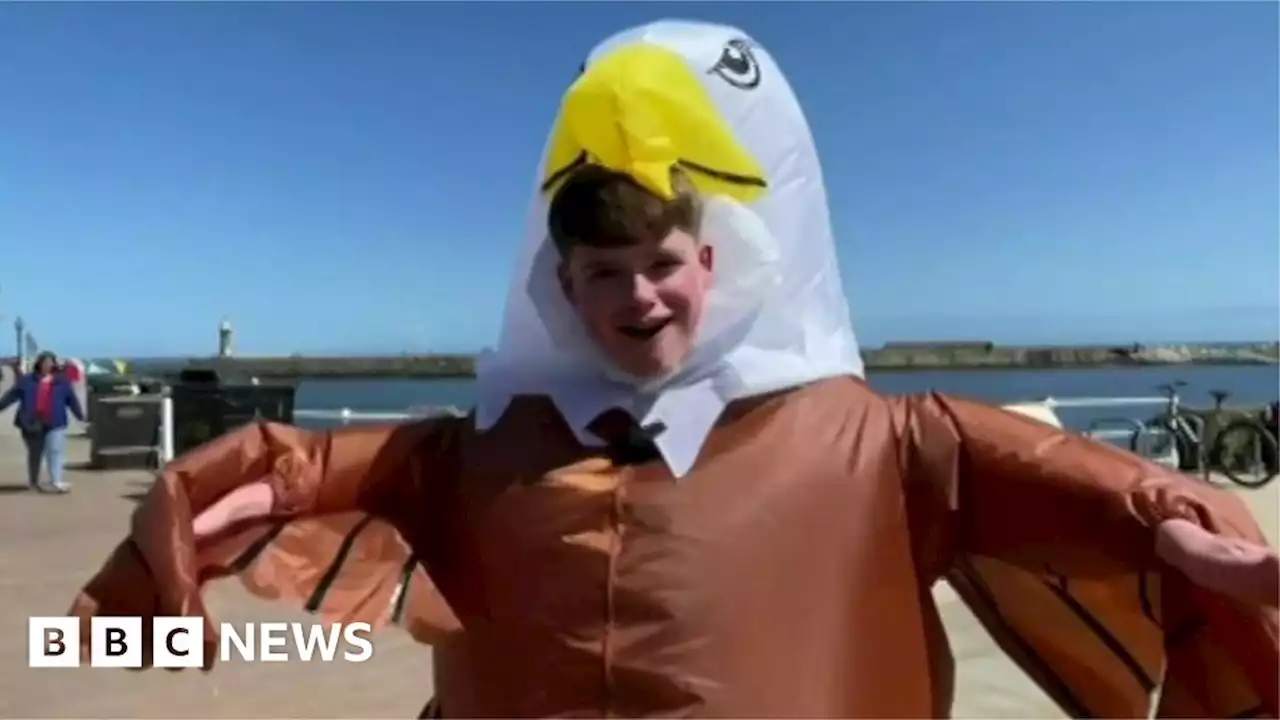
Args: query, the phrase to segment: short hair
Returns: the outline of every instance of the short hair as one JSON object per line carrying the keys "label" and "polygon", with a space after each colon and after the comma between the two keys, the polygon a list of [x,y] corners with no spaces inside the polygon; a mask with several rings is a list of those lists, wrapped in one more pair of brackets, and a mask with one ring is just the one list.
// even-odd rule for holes
{"label": "short hair", "polygon": [[596,165],[586,165],[571,174],[553,196],[549,207],[548,229],[551,240],[562,258],[567,258],[574,247],[618,248],[662,239],[675,228],[696,235],[701,221],[702,203],[695,189],[684,175],[673,169],[671,178],[676,197],[667,200],[647,189],[629,175]]}

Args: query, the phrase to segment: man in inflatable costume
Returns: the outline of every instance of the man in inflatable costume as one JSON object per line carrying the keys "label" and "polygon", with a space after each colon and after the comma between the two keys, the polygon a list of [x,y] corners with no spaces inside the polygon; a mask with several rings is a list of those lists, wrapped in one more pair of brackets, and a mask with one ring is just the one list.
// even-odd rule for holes
{"label": "man in inflatable costume", "polygon": [[499,345],[480,360],[478,405],[473,416],[319,432],[262,422],[223,436],[169,464],[134,518],[131,533],[75,601],[72,614],[207,616],[200,589],[211,578],[234,574],[258,594],[296,603],[328,619],[399,623],[437,648],[437,710],[447,716],[593,716],[944,717],[951,711],[953,662],[929,588],[947,579],[1008,654],[1071,716],[1145,717],[1157,684],[1161,717],[1276,715],[1278,669],[1275,558],[1246,509],[1231,495],[1118,450],[1001,409],[938,394],[886,398],[867,387],[839,276],[819,163],[803,113],[780,70],[765,50],[735,28],[661,21],[616,35],[596,48],[566,95],[547,146]]}

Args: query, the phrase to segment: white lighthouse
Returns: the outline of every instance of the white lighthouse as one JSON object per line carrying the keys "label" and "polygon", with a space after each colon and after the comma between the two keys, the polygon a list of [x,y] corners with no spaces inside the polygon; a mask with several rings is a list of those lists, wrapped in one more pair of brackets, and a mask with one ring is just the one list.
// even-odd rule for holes
{"label": "white lighthouse", "polygon": [[233,331],[231,323],[227,317],[222,319],[219,329],[219,334],[218,357],[223,358],[228,358],[233,356]]}

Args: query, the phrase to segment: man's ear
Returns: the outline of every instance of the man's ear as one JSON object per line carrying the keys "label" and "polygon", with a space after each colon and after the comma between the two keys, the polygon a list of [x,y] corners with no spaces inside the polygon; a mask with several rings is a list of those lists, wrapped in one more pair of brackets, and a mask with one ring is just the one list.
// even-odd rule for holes
{"label": "man's ear", "polygon": [[704,244],[699,247],[698,254],[698,262],[706,271],[712,271],[714,263],[714,251],[711,245]]}
{"label": "man's ear", "polygon": [[568,302],[572,305],[576,305],[573,283],[566,262],[560,262],[557,267],[557,277],[563,294]]}

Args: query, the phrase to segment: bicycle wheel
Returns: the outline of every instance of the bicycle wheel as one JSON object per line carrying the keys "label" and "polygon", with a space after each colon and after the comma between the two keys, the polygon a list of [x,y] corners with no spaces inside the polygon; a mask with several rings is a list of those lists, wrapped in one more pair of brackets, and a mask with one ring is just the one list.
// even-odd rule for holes
{"label": "bicycle wheel", "polygon": [[1273,469],[1277,450],[1277,441],[1263,427],[1249,420],[1238,420],[1227,425],[1217,436],[1214,442],[1213,466],[1237,485],[1248,488],[1259,488],[1270,482],[1276,475]]}

